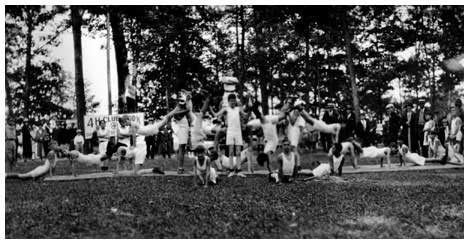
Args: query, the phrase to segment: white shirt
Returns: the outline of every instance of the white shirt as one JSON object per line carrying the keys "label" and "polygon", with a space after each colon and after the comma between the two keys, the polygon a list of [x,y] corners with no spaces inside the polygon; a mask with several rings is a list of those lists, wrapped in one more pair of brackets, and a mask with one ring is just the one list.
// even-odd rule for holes
{"label": "white shirt", "polygon": [[281,153],[280,156],[282,159],[282,173],[285,175],[293,175],[294,168],[295,164],[295,155],[294,153],[290,153],[290,155],[288,156],[283,153]]}
{"label": "white shirt", "polygon": [[227,128],[227,132],[241,132],[240,112],[240,108],[238,107],[230,108],[232,107],[228,107],[226,108],[226,112],[227,120],[226,118]]}
{"label": "white shirt", "polygon": [[100,139],[100,141],[107,141],[105,140],[109,138],[109,132],[107,127],[106,127],[103,129],[100,127],[97,132],[97,134]]}
{"label": "white shirt", "polygon": [[79,145],[79,144],[83,145],[85,141],[84,142],[84,138],[83,135],[76,135],[74,138],[74,145]]}

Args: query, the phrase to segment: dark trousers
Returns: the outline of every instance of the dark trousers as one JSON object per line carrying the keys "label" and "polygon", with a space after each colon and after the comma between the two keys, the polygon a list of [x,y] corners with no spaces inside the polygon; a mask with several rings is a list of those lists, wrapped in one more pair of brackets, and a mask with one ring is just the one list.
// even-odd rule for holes
{"label": "dark trousers", "polygon": [[323,148],[325,152],[328,152],[332,145],[332,141],[331,136],[330,134],[321,133],[320,136],[321,134],[321,141]]}
{"label": "dark trousers", "polygon": [[147,148],[147,153],[146,155],[147,159],[152,158],[150,159],[154,159],[155,153],[155,144],[153,143],[148,143],[146,144]]}

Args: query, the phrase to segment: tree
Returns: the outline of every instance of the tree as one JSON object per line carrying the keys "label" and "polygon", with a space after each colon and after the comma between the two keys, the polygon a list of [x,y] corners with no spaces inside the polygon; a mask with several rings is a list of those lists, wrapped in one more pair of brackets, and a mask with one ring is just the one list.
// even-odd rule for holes
{"label": "tree", "polygon": [[84,84],[83,74],[82,55],[81,33],[82,21],[82,14],[83,10],[78,6],[73,5],[75,6],[71,6],[71,14],[74,48],[75,74],[76,105],[77,109],[76,111],[77,121],[77,127],[84,132],[84,118],[86,111],[85,93]]}

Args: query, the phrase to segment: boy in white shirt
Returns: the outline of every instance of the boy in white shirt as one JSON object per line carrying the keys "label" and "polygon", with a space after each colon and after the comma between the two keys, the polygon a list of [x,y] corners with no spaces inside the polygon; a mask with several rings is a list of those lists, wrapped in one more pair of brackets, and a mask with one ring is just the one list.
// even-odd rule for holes
{"label": "boy in white shirt", "polygon": [[245,114],[237,104],[236,97],[235,93],[228,96],[229,106],[222,109],[215,115],[218,117],[225,113],[227,129],[226,130],[226,144],[229,149],[229,156],[230,166],[233,166],[234,160],[235,157],[235,171],[230,173],[229,173],[228,177],[233,177],[231,176],[237,175],[241,177],[245,177],[244,173],[241,173],[240,150],[243,145],[242,133],[241,122],[241,114]]}
{"label": "boy in white shirt", "polygon": [[79,128],[76,132],[76,136],[74,138],[73,143],[74,141],[75,150],[80,151],[78,152],[83,153],[83,146],[85,142],[84,138],[82,134],[82,130],[80,129]]}

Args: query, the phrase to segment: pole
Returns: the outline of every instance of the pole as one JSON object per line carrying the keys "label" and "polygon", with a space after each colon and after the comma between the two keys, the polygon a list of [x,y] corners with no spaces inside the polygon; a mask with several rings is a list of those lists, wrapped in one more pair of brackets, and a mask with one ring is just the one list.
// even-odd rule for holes
{"label": "pole", "polygon": [[107,40],[106,44],[107,60],[107,78],[108,96],[108,114],[111,115],[112,113],[112,106],[111,87],[111,80],[110,61],[110,25],[109,6],[107,12],[107,17],[106,24],[107,34],[106,38]]}

